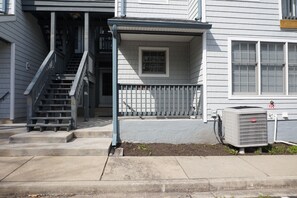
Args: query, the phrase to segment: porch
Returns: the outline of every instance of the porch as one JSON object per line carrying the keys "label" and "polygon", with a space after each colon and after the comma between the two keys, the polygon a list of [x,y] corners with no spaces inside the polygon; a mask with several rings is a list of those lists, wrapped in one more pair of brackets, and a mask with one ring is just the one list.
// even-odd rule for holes
{"label": "porch", "polygon": [[[144,119],[149,123],[146,118],[188,118],[200,119],[203,115],[203,54],[204,50],[203,33],[212,26],[208,24],[196,21],[184,20],[171,20],[140,18],[127,18],[112,18],[107,21],[113,33],[113,108],[114,106],[113,117],[114,130],[113,139],[113,146],[119,139],[118,135],[127,130],[135,131],[132,123],[132,128],[122,123],[134,117]],[[155,129],[158,124],[154,122],[154,126],[149,126],[142,122],[143,126],[139,130]],[[118,128],[118,119],[120,119],[120,127]],[[161,127],[160,130],[165,129]]]}

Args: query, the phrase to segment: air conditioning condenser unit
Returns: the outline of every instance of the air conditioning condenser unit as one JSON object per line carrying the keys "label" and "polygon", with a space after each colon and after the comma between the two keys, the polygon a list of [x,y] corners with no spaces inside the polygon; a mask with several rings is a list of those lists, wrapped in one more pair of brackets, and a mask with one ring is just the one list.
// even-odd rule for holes
{"label": "air conditioning condenser unit", "polygon": [[257,107],[238,106],[240,107],[232,107],[224,109],[223,114],[223,128],[225,135],[225,142],[239,148],[251,147],[264,146],[268,145],[267,121],[267,113],[264,109]]}

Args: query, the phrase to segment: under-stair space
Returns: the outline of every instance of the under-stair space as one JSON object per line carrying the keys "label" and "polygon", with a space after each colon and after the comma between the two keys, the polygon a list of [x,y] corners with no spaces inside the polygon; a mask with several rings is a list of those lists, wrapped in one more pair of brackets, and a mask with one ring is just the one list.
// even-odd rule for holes
{"label": "under-stair space", "polygon": [[51,76],[50,82],[42,96],[33,115],[35,115],[29,119],[27,125],[27,131],[37,130],[41,131],[48,130],[58,131],[59,130],[65,130],[70,131],[72,128],[71,105],[71,98],[69,95],[80,61],[82,57],[82,54],[73,54],[68,62],[67,66],[63,74],[56,74]]}

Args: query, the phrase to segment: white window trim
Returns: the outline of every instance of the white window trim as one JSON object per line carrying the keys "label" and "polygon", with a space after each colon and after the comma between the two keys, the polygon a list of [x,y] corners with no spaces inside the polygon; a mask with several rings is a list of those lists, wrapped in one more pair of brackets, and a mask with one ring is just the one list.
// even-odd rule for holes
{"label": "white window trim", "polygon": [[[257,38],[233,37],[229,37],[228,40],[228,99],[232,100],[259,99],[295,99],[293,100],[297,99],[297,95],[295,95],[289,94],[288,89],[288,43],[296,43],[297,45],[297,40],[287,40],[277,39]],[[233,81],[232,72],[232,41],[255,42],[257,43],[257,59],[258,75],[258,79],[257,88],[258,92],[257,95],[243,95],[245,94],[239,95],[234,95],[232,91],[232,79]],[[260,42],[265,42],[284,43],[285,47],[284,51],[285,55],[285,84],[284,86],[286,90],[284,90],[284,94],[278,94],[276,93],[272,95],[266,94],[262,94],[261,89],[261,75],[260,58],[261,60],[260,53]]]}
{"label": "white window trim", "polygon": [[169,4],[169,0],[165,0],[164,2],[159,2],[148,0],[138,0],[139,3],[146,4],[157,4],[155,5],[162,4]]}
{"label": "white window trim", "polygon": [[[144,77],[169,77],[169,48],[167,47],[139,47],[139,55],[138,53],[139,59],[139,76]],[[143,74],[142,71],[142,52],[143,50],[160,51],[166,51],[166,74]]]}

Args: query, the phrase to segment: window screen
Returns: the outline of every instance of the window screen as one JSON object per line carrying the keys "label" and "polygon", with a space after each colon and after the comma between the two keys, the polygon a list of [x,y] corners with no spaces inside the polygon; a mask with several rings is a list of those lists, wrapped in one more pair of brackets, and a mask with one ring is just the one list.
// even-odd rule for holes
{"label": "window screen", "polygon": [[288,55],[289,59],[288,64],[289,75],[288,76],[288,82],[289,94],[292,93],[297,93],[297,44],[289,44]]}
{"label": "window screen", "polygon": [[285,63],[284,58],[284,44],[282,43],[261,43],[261,83],[262,93],[283,93],[284,91],[284,67]]}
{"label": "window screen", "polygon": [[252,42],[233,42],[232,45],[232,81],[233,93],[249,93],[256,94],[256,64],[257,66],[256,57],[256,43]]}
{"label": "window screen", "polygon": [[145,74],[166,74],[166,51],[157,51],[143,50],[142,53],[142,73]]}

